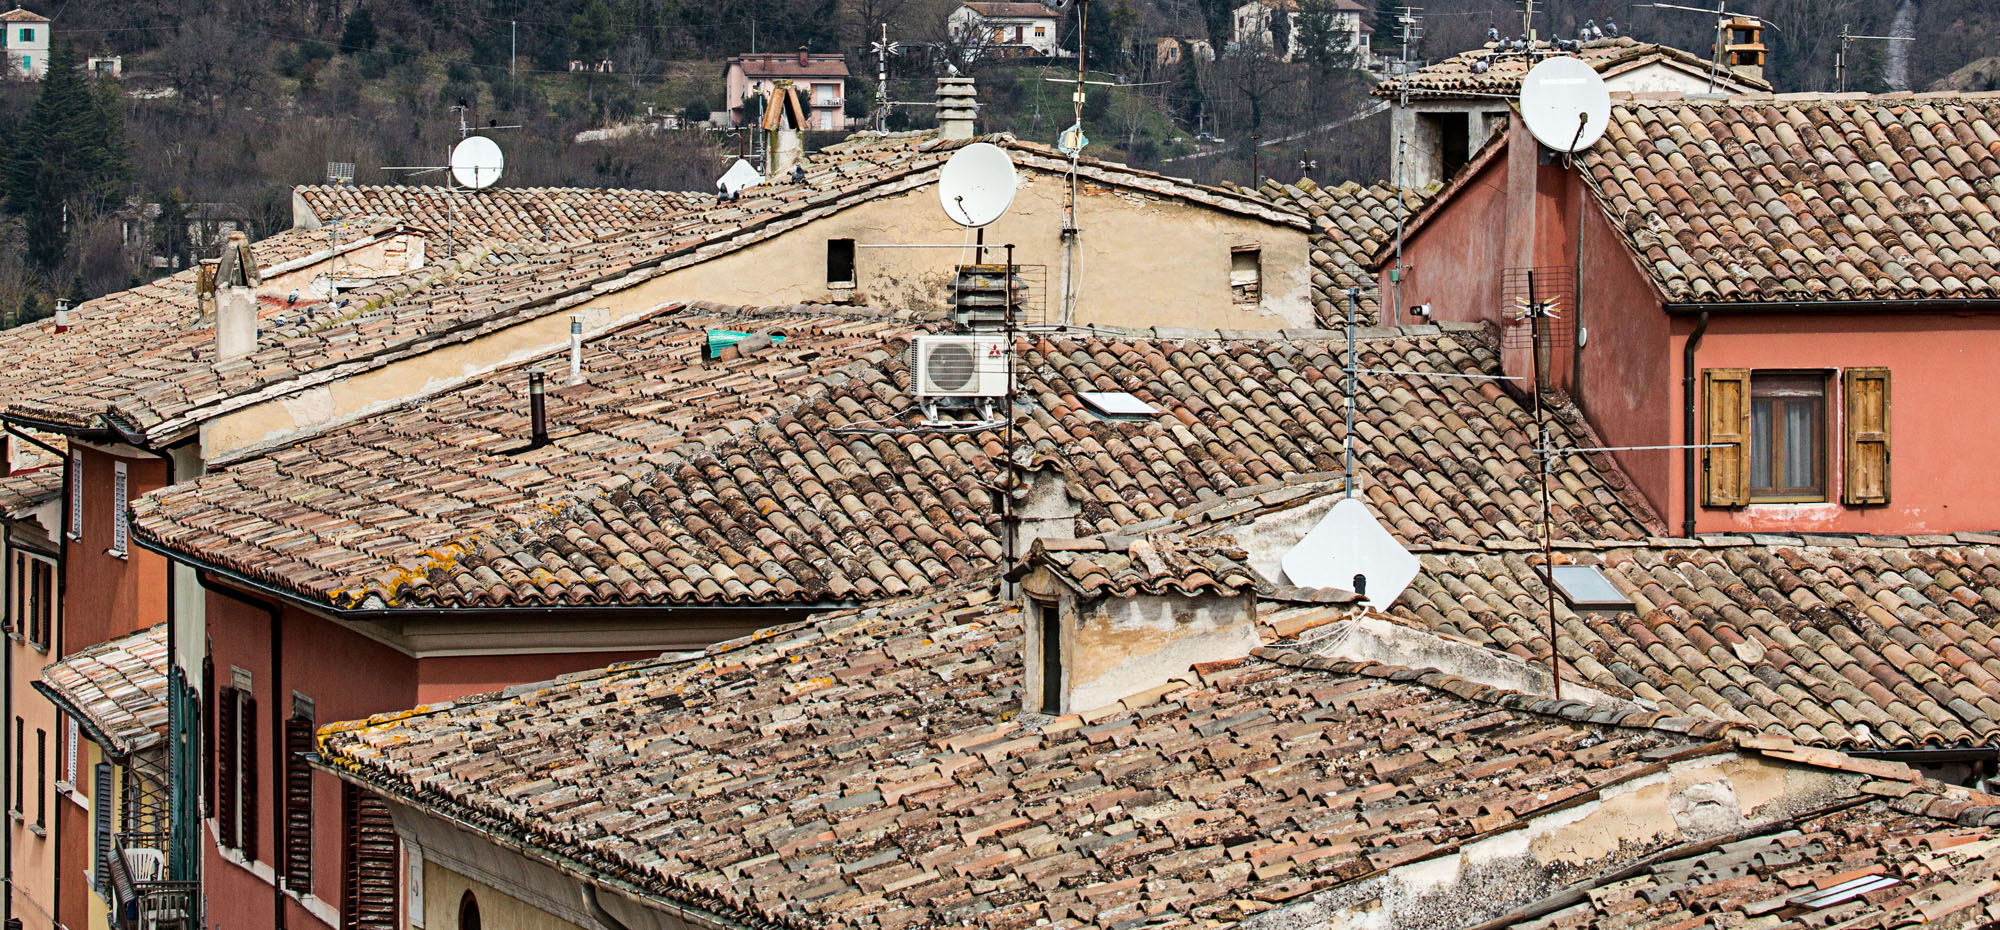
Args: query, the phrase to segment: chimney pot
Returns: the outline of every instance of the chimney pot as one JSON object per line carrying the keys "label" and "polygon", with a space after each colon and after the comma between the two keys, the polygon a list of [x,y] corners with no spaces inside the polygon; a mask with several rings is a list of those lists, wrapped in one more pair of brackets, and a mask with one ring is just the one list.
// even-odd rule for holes
{"label": "chimney pot", "polygon": [[968,140],[974,138],[977,112],[976,89],[974,79],[967,76],[938,78],[937,86],[939,138],[947,140]]}
{"label": "chimney pot", "polygon": [[798,64],[803,67],[809,64],[809,55],[807,46],[800,46],[798,49]]}
{"label": "chimney pot", "polygon": [[530,448],[537,448],[547,445],[549,441],[546,419],[545,388],[545,375],[541,370],[537,369],[530,372],[531,441]]}
{"label": "chimney pot", "polygon": [[230,231],[213,279],[215,316],[215,363],[220,364],[244,358],[256,351],[258,338],[258,270],[246,235],[240,231]]}

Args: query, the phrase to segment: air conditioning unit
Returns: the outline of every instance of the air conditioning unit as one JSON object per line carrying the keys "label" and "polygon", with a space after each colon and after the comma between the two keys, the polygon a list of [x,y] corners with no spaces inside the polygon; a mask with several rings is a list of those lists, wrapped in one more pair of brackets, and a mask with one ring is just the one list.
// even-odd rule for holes
{"label": "air conditioning unit", "polygon": [[915,337],[909,350],[909,365],[913,378],[913,394],[920,398],[962,397],[987,398],[1006,396],[1008,388],[1008,357],[1005,337],[995,335],[939,335]]}

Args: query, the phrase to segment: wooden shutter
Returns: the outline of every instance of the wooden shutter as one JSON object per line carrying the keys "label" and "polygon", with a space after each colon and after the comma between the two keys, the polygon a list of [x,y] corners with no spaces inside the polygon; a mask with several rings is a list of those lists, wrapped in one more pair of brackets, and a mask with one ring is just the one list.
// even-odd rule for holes
{"label": "wooden shutter", "polygon": [[1746,369],[1706,369],[1704,373],[1704,444],[1725,444],[1722,448],[1704,449],[1703,504],[1710,506],[1741,506],[1749,503],[1750,467],[1750,371]]}
{"label": "wooden shutter", "polygon": [[94,768],[91,801],[93,828],[93,849],[94,853],[92,874],[94,886],[101,891],[106,888],[110,873],[110,861],[113,855],[114,806],[113,801],[113,772],[110,763],[98,762]]}
{"label": "wooden shutter", "polygon": [[224,688],[214,694],[216,727],[213,734],[216,762],[214,776],[215,798],[214,811],[218,822],[219,844],[226,848],[236,848],[240,845],[237,816],[238,780],[237,774],[239,749],[237,719],[237,698],[235,688]]}
{"label": "wooden shutter", "polygon": [[217,809],[215,792],[218,779],[215,748],[220,743],[215,713],[219,698],[216,688],[214,664],[212,656],[204,656],[201,666],[202,738],[201,757],[202,800],[205,812],[210,816],[214,816]]}
{"label": "wooden shutter", "polygon": [[285,770],[283,774],[284,806],[282,866],[287,887],[302,893],[311,892],[312,870],[312,773],[305,756],[312,748],[313,727],[310,720],[295,716],[285,720]]}
{"label": "wooden shutter", "polygon": [[241,734],[239,769],[241,827],[239,848],[246,859],[255,862],[258,856],[258,738],[256,704],[255,698],[246,692],[239,692],[241,705],[238,714],[238,723]]}
{"label": "wooden shutter", "polygon": [[1852,505],[1886,504],[1890,494],[1890,371],[1886,368],[1847,368],[1843,374],[1843,400],[1845,408],[1845,433],[1843,502]]}
{"label": "wooden shutter", "polygon": [[397,836],[386,803],[378,796],[349,784],[343,784],[342,930],[396,930],[400,883]]}

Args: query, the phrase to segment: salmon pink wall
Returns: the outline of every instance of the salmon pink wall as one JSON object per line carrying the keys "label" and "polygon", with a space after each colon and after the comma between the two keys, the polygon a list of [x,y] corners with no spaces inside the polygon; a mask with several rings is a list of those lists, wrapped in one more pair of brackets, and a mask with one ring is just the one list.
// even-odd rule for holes
{"label": "salmon pink wall", "polygon": [[[1678,444],[1676,412],[1681,398],[1676,361],[1687,327],[1675,328],[1674,321],[1663,312],[1651,281],[1642,273],[1604,212],[1592,201],[1584,212],[1583,258],[1575,322],[1583,329],[1584,345],[1579,354],[1578,379],[1571,395],[1605,445],[1619,447]],[[1666,451],[1625,451],[1611,453],[1670,530],[1678,534],[1679,511],[1669,509],[1675,499],[1669,492],[1677,476],[1674,453]]]}
{"label": "salmon pink wall", "polygon": [[[1507,202],[1503,196],[1506,177],[1506,160],[1495,158],[1483,167],[1439,212],[1405,240],[1402,260],[1409,273],[1401,290],[1403,309],[1430,301],[1434,319],[1443,322],[1496,322],[1501,290],[1499,274],[1482,270],[1505,268]],[[1394,267],[1393,257],[1379,275],[1378,283],[1385,301],[1395,300],[1396,289],[1388,270]]]}
{"label": "salmon pink wall", "polygon": [[[107,640],[149,627],[166,619],[166,559],[130,543],[128,534],[127,554],[122,558],[107,553],[113,542],[113,513],[134,498],[166,484],[166,463],[154,458],[121,459],[94,449],[76,447],[83,457],[81,540],[69,543],[65,556],[64,618],[61,651],[66,655]],[[121,460],[127,465],[127,500],[113,501],[115,466]]]}
{"label": "salmon pink wall", "polygon": [[[1891,495],[1888,505],[1851,507],[1840,504],[1842,414],[1837,376],[1828,389],[1828,504],[1754,504],[1744,508],[1698,508],[1697,529],[1702,532],[1943,533],[2000,529],[2000,495],[1991,494],[1993,462],[2000,451],[2000,416],[1975,393],[1991,373],[2000,369],[2000,314],[1894,313],[1713,315],[1696,357],[1696,368],[1835,369],[1874,366],[1890,368]],[[1671,357],[1672,376],[1678,384],[1682,361],[1677,350]],[[1676,480],[1672,520],[1678,525],[1681,488]],[[1677,436],[1681,421],[1677,410],[1672,426]]]}
{"label": "salmon pink wall", "polygon": [[429,657],[418,660],[417,704],[431,704],[499,690],[518,684],[550,680],[565,674],[622,663],[656,658],[660,653],[656,650],[635,652],[566,652],[527,654]]}

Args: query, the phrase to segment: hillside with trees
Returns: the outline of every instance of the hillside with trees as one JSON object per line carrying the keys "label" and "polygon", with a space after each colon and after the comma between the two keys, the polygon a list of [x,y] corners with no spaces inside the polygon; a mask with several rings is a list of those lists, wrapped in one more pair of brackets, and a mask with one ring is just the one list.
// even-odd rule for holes
{"label": "hillside with trees", "polygon": [[[292,184],[323,182],[329,162],[354,162],[357,183],[436,183],[439,178],[391,168],[440,164],[461,126],[520,126],[497,131],[509,157],[507,184],[707,189],[740,143],[734,133],[699,130],[636,132],[580,144],[575,134],[673,112],[698,119],[722,107],[722,59],[737,53],[801,48],[850,55],[849,115],[872,115],[875,62],[866,47],[883,25],[910,49],[892,64],[891,100],[922,103],[959,40],[944,24],[956,0],[269,0],[226,0],[194,9],[164,0],[74,0],[50,10],[59,51],[46,81],[0,83],[0,326],[48,314],[56,301],[102,294],[188,264],[204,229],[234,222],[261,236],[290,225]],[[1312,176],[1323,181],[1387,176],[1386,117],[1368,114],[1374,80],[1329,40],[1333,0],[1300,0],[1300,56],[1284,63],[1263,46],[1232,42],[1232,0],[1093,0],[1086,37],[1091,79],[1123,86],[1090,86],[1084,121],[1095,154],[1209,182]],[[1849,53],[1851,90],[1952,86],[1980,90],[2000,84],[2000,59],[1985,60],[2000,32],[2000,8],[1974,0],[1750,0],[1744,6],[1772,23],[1769,77],[1780,90],[1832,90],[1840,26],[1874,36],[1905,28],[1922,39],[1893,53],[1884,43],[1857,43]],[[980,82],[984,127],[1049,142],[1071,122],[1073,62],[979,59],[962,63]],[[1431,0],[1406,50],[1396,2],[1366,0],[1376,56],[1429,60],[1482,44],[1489,28],[1520,32],[1520,0]],[[1544,34],[1573,35],[1586,20],[1616,21],[1624,33],[1705,53],[1713,39],[1712,17],[1619,0],[1537,0],[1534,26]],[[1205,41],[1220,54],[1161,64],[1154,54],[1157,37]],[[122,77],[86,77],[71,65],[90,55],[121,56]],[[893,107],[891,129],[929,125],[927,107]],[[1076,6],[1064,15],[1062,46],[1075,48]]]}

